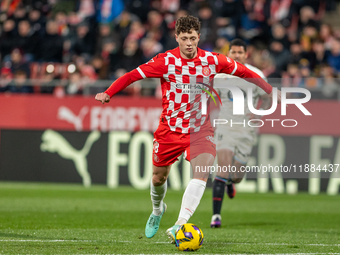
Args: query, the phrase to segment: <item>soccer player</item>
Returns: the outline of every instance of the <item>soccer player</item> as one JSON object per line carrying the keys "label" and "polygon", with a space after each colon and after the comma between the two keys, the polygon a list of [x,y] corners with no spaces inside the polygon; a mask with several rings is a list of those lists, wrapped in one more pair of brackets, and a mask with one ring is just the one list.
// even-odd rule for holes
{"label": "soccer player", "polygon": [[[202,113],[202,98],[207,97],[206,90],[197,88],[197,84],[210,88],[210,84],[216,73],[223,73],[230,74],[245,78],[259,78],[254,80],[266,93],[272,95],[272,87],[259,76],[242,65],[223,55],[202,50],[197,47],[200,36],[200,24],[198,18],[191,16],[178,18],[175,26],[176,40],[180,47],[157,55],[148,62],[117,79],[105,92],[97,94],[95,99],[104,103],[109,103],[111,97],[135,81],[146,78],[161,78],[163,112],[160,117],[159,126],[154,134],[153,147],[153,175],[150,186],[153,210],[146,224],[145,233],[148,238],[153,237],[158,230],[162,216],[166,210],[166,205],[163,201],[167,188],[167,179],[171,166],[183,152],[185,157],[191,164],[193,171],[193,178],[189,183],[184,193],[178,219],[173,226],[168,229],[167,233],[173,243],[175,240],[175,232],[179,226],[186,223],[195,211],[203,195],[209,175],[209,171],[199,171],[195,169],[206,169],[213,164],[216,153],[216,148],[213,138],[214,133],[208,116]],[[280,100],[280,92],[278,91],[278,100]]]}
{"label": "soccer player", "polygon": [[[257,106],[259,99],[262,99],[261,108],[266,109],[270,108],[271,102],[270,97],[260,88],[242,79],[226,74],[217,74],[214,79],[214,83],[219,93],[222,103],[220,110],[218,119],[231,120],[237,124],[233,125],[216,125],[215,136],[215,140],[217,148],[217,164],[225,171],[218,171],[213,182],[213,214],[210,227],[215,228],[220,227],[222,218],[220,214],[225,191],[229,198],[233,198],[236,194],[234,183],[239,183],[243,178],[245,173],[240,171],[241,166],[246,165],[253,146],[256,133],[256,128],[247,126],[248,121],[254,117],[250,111],[247,104],[247,100],[245,100],[245,116],[233,115],[233,99],[228,89],[228,84],[239,87],[245,94],[247,99],[249,97],[248,88],[252,90],[252,97],[253,107]],[[235,39],[230,44],[230,48],[228,56],[232,59],[244,65],[250,70],[258,74],[263,80],[267,80],[260,70],[253,66],[245,63],[248,56],[246,47],[246,43],[239,39]],[[244,122],[246,125],[238,124]],[[234,169],[230,168],[234,165]]]}

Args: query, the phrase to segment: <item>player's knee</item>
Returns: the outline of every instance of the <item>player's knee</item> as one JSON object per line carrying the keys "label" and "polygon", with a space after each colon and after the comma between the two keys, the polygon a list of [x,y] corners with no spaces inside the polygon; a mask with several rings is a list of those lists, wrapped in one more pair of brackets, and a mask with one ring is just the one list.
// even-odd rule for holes
{"label": "player's knee", "polygon": [[153,177],[152,181],[154,186],[160,186],[164,184],[167,178],[166,176],[162,175],[153,175]]}
{"label": "player's knee", "polygon": [[232,178],[232,182],[235,183],[240,183],[241,182],[243,178]]}

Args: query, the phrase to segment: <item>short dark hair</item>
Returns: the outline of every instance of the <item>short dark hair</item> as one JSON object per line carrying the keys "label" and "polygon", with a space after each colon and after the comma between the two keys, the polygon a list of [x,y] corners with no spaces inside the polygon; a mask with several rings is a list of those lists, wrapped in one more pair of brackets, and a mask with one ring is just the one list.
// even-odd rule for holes
{"label": "short dark hair", "polygon": [[247,51],[247,45],[243,40],[239,39],[235,39],[231,41],[230,46],[230,50],[232,46],[240,46],[244,47],[244,50]]}
{"label": "short dark hair", "polygon": [[186,15],[188,16],[181,17],[177,19],[175,27],[175,31],[178,36],[181,32],[186,33],[190,33],[193,28],[199,35],[200,31],[200,22],[198,18],[190,15]]}

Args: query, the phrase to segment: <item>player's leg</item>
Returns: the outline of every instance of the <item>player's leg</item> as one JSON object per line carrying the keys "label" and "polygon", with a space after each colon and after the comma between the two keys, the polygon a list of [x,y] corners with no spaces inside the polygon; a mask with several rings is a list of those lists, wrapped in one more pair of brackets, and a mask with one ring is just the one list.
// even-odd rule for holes
{"label": "player's leg", "polygon": [[231,183],[240,183],[244,177],[245,175],[245,171],[241,171],[241,169],[244,169],[245,165],[246,167],[247,162],[240,162],[236,159],[234,159],[234,165],[236,169],[236,172],[232,173],[230,180],[233,182]]}
{"label": "player's leg", "polygon": [[178,219],[175,224],[175,225],[170,228],[166,232],[170,239],[172,243],[176,243],[175,233],[178,228],[183,224],[187,223],[190,218],[193,214],[198,206],[202,197],[204,193],[207,181],[210,173],[208,168],[213,164],[215,156],[209,153],[202,153],[190,161],[193,171],[193,177],[186,188],[183,196],[182,201],[181,207]]}
{"label": "player's leg", "polygon": [[153,207],[153,214],[157,216],[158,216],[162,213],[163,209],[163,200],[165,196],[167,189],[167,183],[166,181],[170,171],[171,166],[157,167],[159,166],[153,166],[153,174],[150,186],[150,191],[151,199]]}
{"label": "player's leg", "polygon": [[207,181],[210,173],[208,168],[213,164],[214,160],[214,155],[207,153],[202,153],[190,161],[193,171],[193,177],[187,186],[182,199],[182,203],[180,213],[178,219],[176,223],[180,225],[185,224],[193,214],[199,204],[202,197],[204,193]]}
{"label": "player's leg", "polygon": [[217,228],[221,226],[221,209],[223,201],[225,190],[226,183],[229,179],[231,173],[229,172],[233,163],[233,158],[234,152],[228,149],[219,149],[217,152],[218,165],[220,170],[216,172],[215,178],[213,182],[213,214],[210,227]]}
{"label": "player's leg", "polygon": [[150,216],[148,220],[146,225],[145,232],[146,237],[150,238],[154,236],[158,230],[161,219],[166,209],[166,205],[163,201],[167,190],[167,182],[166,182],[171,166],[161,166],[161,167],[153,165],[153,176],[150,185],[150,192],[153,209],[153,211]]}

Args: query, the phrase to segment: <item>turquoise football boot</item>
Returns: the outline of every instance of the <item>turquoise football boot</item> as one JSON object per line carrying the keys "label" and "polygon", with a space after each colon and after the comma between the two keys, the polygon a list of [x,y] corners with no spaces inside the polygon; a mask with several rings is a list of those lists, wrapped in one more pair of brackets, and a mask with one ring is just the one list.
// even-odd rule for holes
{"label": "turquoise football boot", "polygon": [[162,215],[157,216],[152,213],[151,214],[147,222],[145,229],[145,234],[147,238],[152,238],[157,232],[159,228],[160,223],[162,216],[166,210],[167,209],[167,205],[163,202],[163,210],[161,214]]}

